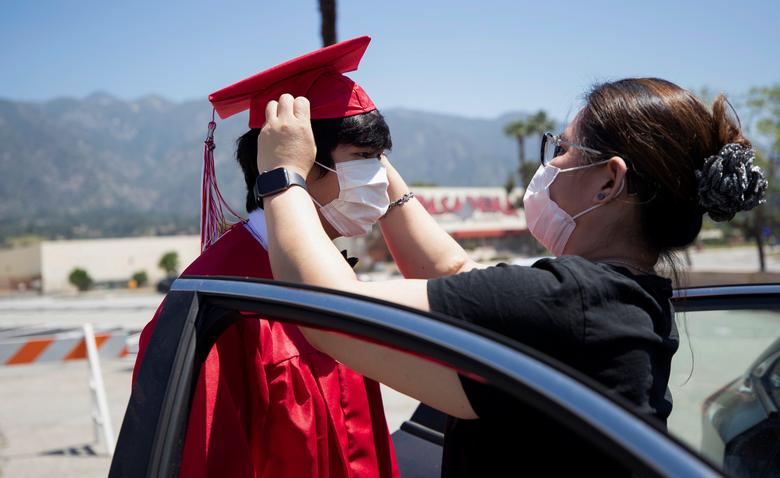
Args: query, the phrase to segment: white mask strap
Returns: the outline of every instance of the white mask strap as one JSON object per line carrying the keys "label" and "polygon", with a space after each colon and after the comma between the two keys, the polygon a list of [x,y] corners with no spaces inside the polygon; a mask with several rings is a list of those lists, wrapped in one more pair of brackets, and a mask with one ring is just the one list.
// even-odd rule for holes
{"label": "white mask strap", "polygon": [[580,217],[589,212],[602,206],[604,204],[596,204],[573,216],[571,220],[575,220]]}
{"label": "white mask strap", "polygon": [[335,173],[337,172],[336,170],[325,165],[319,162],[315,161],[315,165],[316,164],[325,169]]}
{"label": "white mask strap", "polygon": [[559,168],[559,172],[565,172],[578,170],[583,169],[603,164],[609,161],[607,160],[603,161],[602,161],[586,165],[572,167],[563,169]]}
{"label": "white mask strap", "polygon": [[[575,220],[585,214],[599,207],[604,205],[603,202],[602,204],[598,204],[594,205],[579,213],[572,217],[572,220]],[[625,179],[624,179],[618,192],[617,195],[621,194],[625,185]]]}
{"label": "white mask strap", "polygon": [[[315,160],[315,164],[319,165],[325,169],[335,173],[336,171],[333,169],[323,164],[316,161]],[[318,206],[319,209],[322,209],[323,207],[314,197],[310,195],[310,197],[314,203]]]}

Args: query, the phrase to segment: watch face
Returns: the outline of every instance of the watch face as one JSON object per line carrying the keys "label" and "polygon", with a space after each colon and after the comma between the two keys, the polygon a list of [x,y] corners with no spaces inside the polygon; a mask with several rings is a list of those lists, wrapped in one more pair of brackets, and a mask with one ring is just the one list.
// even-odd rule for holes
{"label": "watch face", "polygon": [[262,197],[269,195],[289,187],[289,182],[286,169],[278,168],[264,173],[258,176],[256,183],[256,195]]}

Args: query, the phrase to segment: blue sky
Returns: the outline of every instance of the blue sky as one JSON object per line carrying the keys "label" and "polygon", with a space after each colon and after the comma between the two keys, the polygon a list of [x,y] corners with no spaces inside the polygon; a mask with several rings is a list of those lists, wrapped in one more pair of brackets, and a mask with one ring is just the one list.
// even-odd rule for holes
{"label": "blue sky", "polygon": [[[738,96],[753,86],[780,83],[780,1],[550,1],[338,0],[338,39],[368,34],[374,38],[359,71],[351,74],[366,89],[380,108],[406,107],[478,117],[493,117],[507,111],[544,109],[563,120],[590,84],[597,81],[637,75],[659,76],[694,89],[704,87]],[[39,100],[62,96],[83,97],[98,89],[128,100],[152,93],[174,100],[204,98],[213,91],[277,63],[320,47],[317,0],[259,1],[107,1],[103,0],[17,1],[4,1],[0,25],[0,98]]]}

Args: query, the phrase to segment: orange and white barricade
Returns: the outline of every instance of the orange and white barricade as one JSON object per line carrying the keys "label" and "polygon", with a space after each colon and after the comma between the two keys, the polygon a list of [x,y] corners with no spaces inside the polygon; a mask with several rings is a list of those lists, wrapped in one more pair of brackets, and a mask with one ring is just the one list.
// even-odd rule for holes
{"label": "orange and white barricade", "polygon": [[[25,330],[25,336],[10,336],[0,337],[0,366],[27,364],[42,362],[79,360],[89,358],[83,328],[47,335],[45,330],[36,331],[32,329]],[[122,358],[128,356],[128,348],[127,344],[128,336],[127,331],[121,330],[95,331],[95,344],[99,354],[103,358]]]}
{"label": "orange and white barricade", "polygon": [[112,456],[114,449],[114,434],[109,412],[100,364],[100,358],[122,358],[128,356],[128,333],[124,330],[112,330],[95,332],[91,324],[85,324],[82,328],[65,331],[55,330],[48,334],[46,330],[24,329],[20,332],[0,333],[0,366],[7,366],[48,362],[80,360],[86,359],[89,363],[90,375],[89,385],[92,393],[93,407],[92,415],[97,440],[102,431],[108,453]]}

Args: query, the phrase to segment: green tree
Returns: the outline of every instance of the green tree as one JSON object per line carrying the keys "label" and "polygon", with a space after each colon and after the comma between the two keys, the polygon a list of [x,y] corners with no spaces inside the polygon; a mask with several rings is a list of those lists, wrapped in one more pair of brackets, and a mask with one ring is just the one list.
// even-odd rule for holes
{"label": "green tree", "polygon": [[321,18],[321,35],[323,43],[323,46],[328,46],[337,43],[336,20],[336,15],[337,9],[336,4],[336,0],[319,0],[319,7]]}
{"label": "green tree", "polygon": [[132,276],[131,279],[135,281],[138,287],[142,287],[148,283],[148,277],[147,272],[143,270],[135,272]]}
{"label": "green tree", "polygon": [[87,272],[86,270],[79,268],[74,268],[69,275],[69,282],[73,285],[80,291],[85,291],[90,289],[93,284],[93,280]]}
{"label": "green tree", "polygon": [[755,123],[758,133],[764,137],[768,142],[768,164],[775,168],[780,158],[780,84],[768,87],[760,87],[752,88],[748,96],[747,105],[750,109],[751,113],[751,118]]}
{"label": "green tree", "polygon": [[545,111],[541,110],[526,118],[514,121],[506,125],[503,132],[508,136],[513,137],[517,140],[519,151],[518,161],[519,159],[518,171],[520,183],[525,186],[530,177],[529,172],[537,167],[534,162],[526,167],[525,143],[526,138],[546,132],[554,128],[554,123],[547,115]]}
{"label": "green tree", "polygon": [[179,263],[178,253],[174,251],[170,251],[163,254],[158,264],[158,267],[165,271],[167,276],[174,276],[178,275]]}
{"label": "green tree", "polygon": [[[509,198],[512,199],[511,193],[517,186],[514,173],[510,172],[508,175],[503,187],[506,191]],[[516,197],[512,203],[513,207],[518,209],[522,208],[522,197]]]}
{"label": "green tree", "polygon": [[742,216],[735,223],[743,232],[745,236],[754,239],[758,250],[761,272],[766,271],[765,257],[763,243],[766,235],[777,235],[780,224],[780,188],[776,182],[778,168],[780,164],[780,83],[772,86],[752,88],[748,95],[747,106],[751,114],[751,125],[755,126],[758,139],[753,146],[757,149],[756,163],[764,169],[768,179],[769,185],[765,204]]}
{"label": "green tree", "polygon": [[506,191],[509,195],[516,186],[514,175],[510,172],[507,176],[507,178],[504,184],[504,188]]}

